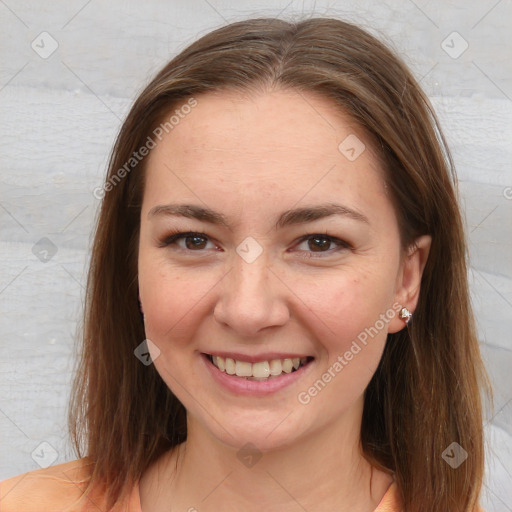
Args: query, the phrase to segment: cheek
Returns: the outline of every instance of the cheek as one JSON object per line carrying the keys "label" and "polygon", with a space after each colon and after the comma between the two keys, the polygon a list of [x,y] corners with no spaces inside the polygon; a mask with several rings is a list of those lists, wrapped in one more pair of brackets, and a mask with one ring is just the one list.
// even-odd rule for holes
{"label": "cheek", "polygon": [[320,278],[312,279],[296,280],[297,295],[302,298],[311,314],[311,323],[316,316],[316,324],[324,328],[328,336],[324,339],[333,339],[335,344],[352,340],[364,329],[373,325],[382,313],[388,309],[394,295],[393,283],[389,280],[384,280],[379,272],[370,270],[364,271],[342,270],[335,274],[325,275]]}
{"label": "cheek", "polygon": [[195,404],[187,402],[190,398],[188,394],[183,395],[181,383],[199,380],[199,376],[196,376],[197,366],[193,364],[196,356],[192,340],[200,337],[197,332],[201,325],[200,319],[208,314],[207,294],[214,284],[207,277],[207,273],[179,271],[175,269],[163,268],[154,264],[145,268],[141,266],[139,277],[141,295],[144,305],[144,320],[146,337],[156,344],[160,351],[159,357],[154,360],[155,368],[169,388],[176,394],[185,406],[193,408]]}
{"label": "cheek", "polygon": [[331,400],[341,411],[364,393],[380,362],[387,338],[389,323],[395,313],[390,307],[392,296],[387,283],[379,282],[375,276],[369,275],[348,281],[331,296],[331,305],[328,309],[331,326],[330,336],[325,338],[323,342],[326,352],[327,359],[322,365],[322,380],[334,383],[324,398],[329,404]]}
{"label": "cheek", "polygon": [[155,342],[161,337],[162,333],[171,329],[178,319],[186,315],[187,311],[191,310],[197,299],[195,295],[197,287],[181,273],[170,268],[161,261],[160,255],[148,250],[139,252],[139,292],[144,309],[144,320],[148,337],[153,337]]}
{"label": "cheek", "polygon": [[326,417],[335,417],[345,411],[363,394],[378,366],[386,343],[389,320],[385,315],[389,308],[390,293],[388,282],[378,278],[375,272],[347,271],[338,272],[329,279],[325,278],[308,287],[306,280],[302,282],[303,292],[309,291],[310,300],[307,304],[309,313],[307,322],[313,332],[319,349],[318,370],[312,378],[305,382],[297,398],[301,404],[311,403]]}
{"label": "cheek", "polygon": [[161,295],[161,301],[156,294],[149,303],[149,310],[145,317],[146,332],[147,336],[160,346],[164,346],[172,342],[173,346],[178,346],[187,343],[187,338],[191,337],[197,325],[197,321],[193,320],[202,313],[200,303],[200,295],[196,298],[195,294],[182,294],[174,289],[170,289],[173,290]]}
{"label": "cheek", "polygon": [[158,256],[147,254],[140,254],[139,261],[139,290],[144,309],[146,332],[147,336],[159,345],[166,342],[166,339],[172,339],[177,344],[185,334],[190,335],[190,330],[194,324],[194,320],[201,311],[207,300],[208,292],[212,290],[218,280],[215,273],[199,267],[193,270],[186,270],[169,265],[169,262],[161,262]]}

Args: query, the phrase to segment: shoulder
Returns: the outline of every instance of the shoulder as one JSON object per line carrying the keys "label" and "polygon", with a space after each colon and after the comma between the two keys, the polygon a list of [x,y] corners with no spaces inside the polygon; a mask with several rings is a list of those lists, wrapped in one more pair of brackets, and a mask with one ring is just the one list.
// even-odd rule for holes
{"label": "shoulder", "polygon": [[[402,503],[399,491],[397,484],[394,479],[374,512],[403,512]],[[486,512],[481,507],[477,507],[477,510],[474,512]]]}
{"label": "shoulder", "polygon": [[84,492],[89,480],[93,465],[85,458],[25,473],[0,482],[0,512],[58,512],[65,511],[69,512],[95,510],[99,510],[91,503],[87,504]]}

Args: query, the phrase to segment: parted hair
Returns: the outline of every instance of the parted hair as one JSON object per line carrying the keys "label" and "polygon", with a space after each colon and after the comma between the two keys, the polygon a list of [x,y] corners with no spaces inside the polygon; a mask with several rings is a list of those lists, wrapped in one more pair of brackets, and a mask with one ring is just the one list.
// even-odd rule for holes
{"label": "parted hair", "polygon": [[[360,444],[365,457],[374,466],[394,474],[405,511],[476,512],[484,473],[482,391],[491,392],[481,359],[468,289],[466,240],[458,202],[456,177],[452,159],[431,104],[406,65],[381,41],[356,25],[332,18],[313,18],[291,22],[273,18],[259,18],[233,23],[208,33],[182,51],[161,70],[137,98],[121,128],[112,151],[105,183],[111,183],[104,195],[97,220],[88,277],[80,349],[69,412],[70,431],[78,457],[87,456],[93,463],[89,490],[96,485],[107,486],[109,508],[126,493],[155,459],[187,438],[186,411],[152,366],[144,366],[134,355],[134,350],[145,337],[138,301],[137,255],[146,158],[141,160],[112,185],[113,179],[165,118],[186,101],[214,91],[294,90],[322,95],[364,130],[381,162],[396,213],[404,251],[419,235],[430,234],[433,240],[422,278],[420,295],[411,324],[401,331],[388,336],[382,359],[365,392]],[[467,451],[467,459],[455,470],[442,458],[443,451],[455,441]]]}

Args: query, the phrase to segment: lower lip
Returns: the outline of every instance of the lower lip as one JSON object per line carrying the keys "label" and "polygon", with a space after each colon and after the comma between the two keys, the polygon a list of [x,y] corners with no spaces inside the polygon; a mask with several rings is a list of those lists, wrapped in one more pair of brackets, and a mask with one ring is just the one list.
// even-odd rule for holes
{"label": "lower lip", "polygon": [[203,360],[208,370],[216,381],[225,388],[234,393],[243,395],[260,396],[270,395],[294,383],[308,372],[311,366],[312,360],[297,370],[288,374],[284,373],[277,377],[264,381],[248,380],[242,377],[238,377],[234,375],[230,375],[218,369],[209,359],[205,354],[201,354]]}

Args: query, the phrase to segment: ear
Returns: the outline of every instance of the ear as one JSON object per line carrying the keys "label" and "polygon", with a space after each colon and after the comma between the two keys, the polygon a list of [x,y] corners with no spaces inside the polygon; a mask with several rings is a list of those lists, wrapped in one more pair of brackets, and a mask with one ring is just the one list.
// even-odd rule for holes
{"label": "ear", "polygon": [[[397,286],[395,296],[395,302],[401,306],[406,308],[413,313],[417,304],[420,292],[421,279],[428,257],[432,240],[430,235],[423,235],[415,240],[408,250],[401,264],[397,279]],[[399,317],[398,312],[390,322],[388,332],[391,333],[397,332],[404,328],[405,324],[404,320]]]}

